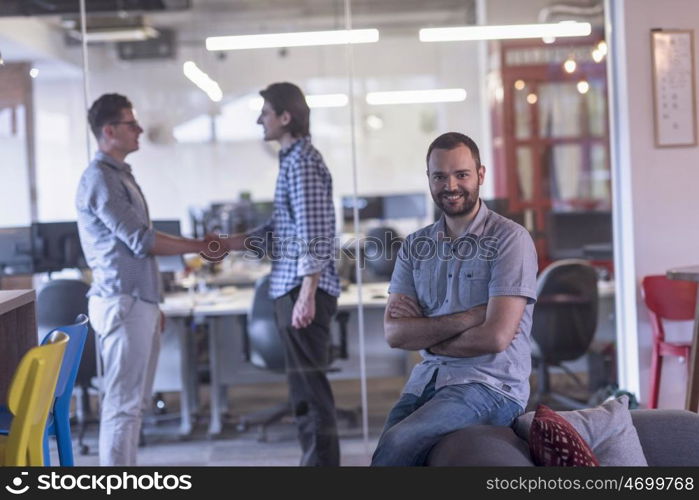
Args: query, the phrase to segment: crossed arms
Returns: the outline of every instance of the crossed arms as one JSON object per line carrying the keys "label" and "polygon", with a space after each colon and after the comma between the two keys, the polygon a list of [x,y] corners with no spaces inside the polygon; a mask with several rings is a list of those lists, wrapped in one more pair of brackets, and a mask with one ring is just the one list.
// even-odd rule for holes
{"label": "crossed arms", "polygon": [[384,327],[386,340],[391,347],[412,350],[429,349],[430,353],[455,357],[470,357],[501,352],[509,346],[515,336],[527,302],[523,296],[498,296],[490,298],[487,305],[478,306],[466,311],[435,317],[424,317],[420,307],[414,299],[405,294],[393,293],[389,297],[384,319]]}

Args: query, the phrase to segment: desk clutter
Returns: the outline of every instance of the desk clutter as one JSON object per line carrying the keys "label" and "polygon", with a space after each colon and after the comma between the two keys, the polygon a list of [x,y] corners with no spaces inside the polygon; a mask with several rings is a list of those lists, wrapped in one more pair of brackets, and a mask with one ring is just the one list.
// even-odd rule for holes
{"label": "desk clutter", "polygon": [[[197,385],[202,382],[201,373],[208,372],[205,382],[210,384],[211,404],[208,434],[216,436],[222,432],[227,401],[223,395],[226,387],[250,383],[268,383],[285,379],[283,375],[262,370],[253,363],[248,327],[250,316],[254,311],[256,288],[235,286],[219,288],[167,294],[161,308],[168,319],[167,323],[170,334],[165,336],[158,370],[162,370],[166,363],[170,365],[170,378],[180,378],[177,389],[182,391],[180,411],[181,423],[180,434],[190,435],[198,417]],[[404,352],[390,349],[385,342],[383,332],[383,315],[388,296],[388,282],[364,284],[362,296],[365,312],[365,335],[368,377],[405,376],[408,364]],[[351,285],[342,291],[338,301],[338,311],[331,327],[334,344],[342,347],[334,350],[334,356],[337,360],[329,374],[331,379],[355,379],[359,377],[358,328],[356,311],[359,303],[358,286]],[[273,324],[274,318],[270,314],[269,321]],[[156,391],[159,378],[156,374]]]}

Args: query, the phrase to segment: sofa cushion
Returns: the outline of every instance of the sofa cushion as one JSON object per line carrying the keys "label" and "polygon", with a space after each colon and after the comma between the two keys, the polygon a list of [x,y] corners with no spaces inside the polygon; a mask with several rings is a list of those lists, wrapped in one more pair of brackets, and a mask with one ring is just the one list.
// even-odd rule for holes
{"label": "sofa cushion", "polygon": [[599,466],[599,463],[590,447],[570,423],[548,407],[544,405],[539,405],[536,411],[531,425],[529,437],[529,447],[532,458],[535,464],[541,466]]}
{"label": "sofa cushion", "polygon": [[[628,409],[628,397],[624,395],[616,399],[610,400],[595,408],[572,411],[562,411],[557,413],[568,421],[590,446],[602,466],[647,466],[646,459]],[[528,441],[532,421],[534,417],[534,412],[529,412],[516,419],[514,429],[518,436]]]}

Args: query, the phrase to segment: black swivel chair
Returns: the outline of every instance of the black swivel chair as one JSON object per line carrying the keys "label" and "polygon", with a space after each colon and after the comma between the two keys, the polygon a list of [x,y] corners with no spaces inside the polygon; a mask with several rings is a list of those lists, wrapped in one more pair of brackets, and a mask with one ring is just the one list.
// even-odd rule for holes
{"label": "black swivel chair", "polygon": [[[89,289],[89,285],[82,281],[74,279],[56,279],[48,282],[39,292],[37,296],[37,318],[39,337],[42,337],[51,330],[60,326],[72,323],[79,314],[88,314],[88,299],[86,295]],[[94,332],[89,324],[89,331],[75,384],[80,391],[80,396],[76,402],[76,417],[79,425],[78,442],[81,454],[86,455],[90,449],[84,443],[84,435],[89,422],[98,422],[97,418],[92,418],[89,401],[88,389],[96,389],[93,385],[92,380],[97,374],[97,367],[95,337]]]}
{"label": "black swivel chair", "polygon": [[547,402],[551,399],[563,409],[567,408],[576,409],[588,406],[587,401],[580,401],[565,394],[553,392],[550,385],[549,368],[553,366],[560,368],[575,381],[580,388],[584,387],[582,381],[562,363],[579,359],[586,354],[594,337],[597,325],[598,305],[597,272],[587,261],[575,259],[567,259],[554,262],[542,271],[537,281],[537,302],[534,308],[531,334],[534,341],[532,356],[537,375],[536,403]]}
{"label": "black swivel chair", "polygon": [[[275,319],[274,301],[269,297],[269,275],[259,278],[256,284],[252,308],[247,318],[246,325],[246,333],[249,361],[256,367],[283,375],[286,371],[285,360],[285,347],[279,334]],[[267,440],[267,428],[273,424],[292,414],[291,404],[288,400],[269,408],[247,415],[241,416],[237,427],[240,432],[244,431],[251,426],[259,426],[258,441],[263,442]],[[330,360],[348,358],[347,347],[347,323],[350,316],[345,312],[339,312],[334,319],[339,323],[340,335],[339,343],[331,345]],[[351,426],[357,426],[357,411],[336,408],[337,416],[348,420]],[[328,372],[339,371],[339,368],[329,367]]]}

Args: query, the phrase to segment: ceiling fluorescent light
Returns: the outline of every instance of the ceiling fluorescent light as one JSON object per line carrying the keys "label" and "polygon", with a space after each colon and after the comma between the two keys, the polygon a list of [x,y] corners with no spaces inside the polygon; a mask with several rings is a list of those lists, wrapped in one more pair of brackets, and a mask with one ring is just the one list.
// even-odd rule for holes
{"label": "ceiling fluorescent light", "polygon": [[401,91],[371,92],[366,95],[366,102],[371,105],[410,104],[419,103],[457,102],[466,100],[466,90],[461,88],[453,88],[451,89],[415,90]]}
{"label": "ceiling fluorescent light", "polygon": [[216,81],[212,79],[204,72],[192,61],[186,61],[183,66],[183,71],[186,77],[194,83],[198,87],[207,94],[212,101],[217,102],[221,101],[223,95],[220,86]]}
{"label": "ceiling fluorescent light", "polygon": [[342,30],[288,33],[208,37],[206,41],[206,47],[209,51],[269,48],[347,44],[367,43],[378,42],[380,32],[376,29],[360,29],[358,30]]}
{"label": "ceiling fluorescent light", "polygon": [[460,41],[479,40],[516,39],[554,37],[566,37],[587,36],[591,34],[591,24],[586,22],[564,21],[559,23],[508,25],[473,26],[435,28],[424,28],[419,31],[419,41],[426,42]]}
{"label": "ceiling fluorescent light", "polygon": [[[345,94],[318,94],[316,95],[306,95],[306,101],[309,107],[310,108],[337,107],[342,107],[348,105],[348,96]],[[249,100],[249,108],[255,111],[261,110],[265,100],[261,97],[254,97]]]}
{"label": "ceiling fluorescent light", "polygon": [[[116,28],[107,28],[96,30],[88,30],[86,34],[87,43],[102,42],[140,41],[158,37],[159,33],[157,30],[149,26],[144,26],[140,27]],[[82,35],[80,30],[70,30],[69,35],[78,41],[82,40]]]}

